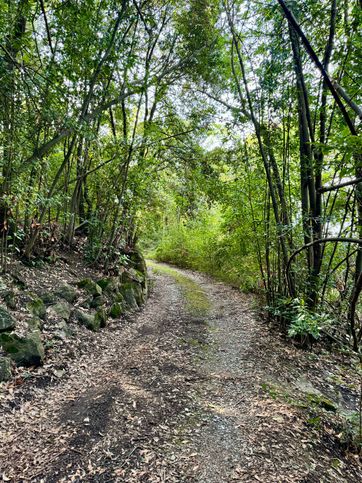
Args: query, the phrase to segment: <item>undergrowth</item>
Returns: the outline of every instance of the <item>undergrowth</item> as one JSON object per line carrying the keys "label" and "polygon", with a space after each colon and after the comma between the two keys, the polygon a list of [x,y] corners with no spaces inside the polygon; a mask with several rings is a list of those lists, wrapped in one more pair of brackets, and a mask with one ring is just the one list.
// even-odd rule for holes
{"label": "undergrowth", "polygon": [[199,218],[185,222],[174,222],[166,227],[161,237],[157,242],[157,247],[147,251],[147,257],[162,262],[172,263],[182,268],[188,268],[203,272],[244,291],[255,291],[260,289],[260,280],[255,254],[250,248],[241,242],[242,238],[237,228],[225,233],[225,222],[218,211],[209,211],[202,213]]}

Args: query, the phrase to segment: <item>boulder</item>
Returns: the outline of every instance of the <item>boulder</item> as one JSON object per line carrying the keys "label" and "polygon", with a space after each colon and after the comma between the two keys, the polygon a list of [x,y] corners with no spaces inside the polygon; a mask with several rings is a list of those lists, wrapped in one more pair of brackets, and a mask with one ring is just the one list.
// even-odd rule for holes
{"label": "boulder", "polygon": [[10,334],[4,333],[0,334],[0,344],[4,350],[15,362],[19,366],[37,366],[41,365],[44,359],[44,348],[41,340],[39,331],[34,331],[25,337],[21,337],[15,334]]}
{"label": "boulder", "polygon": [[37,316],[35,317],[45,318],[46,313],[46,309],[45,305],[43,301],[40,297],[34,297],[27,305],[28,308],[32,315]]}
{"label": "boulder", "polygon": [[55,294],[59,297],[64,299],[68,302],[72,304],[76,300],[77,296],[77,293],[75,289],[71,285],[67,284],[62,284],[55,292]]}
{"label": "boulder", "polygon": [[105,304],[107,300],[106,299],[103,295],[98,295],[100,296],[93,297],[89,305],[92,308],[98,308]]}
{"label": "boulder", "polygon": [[133,283],[127,282],[129,283],[122,283],[119,288],[119,292],[124,300],[124,301],[126,305],[129,309],[137,309],[138,305],[136,299],[134,289],[134,283]]}
{"label": "boulder", "polygon": [[4,296],[4,300],[6,304],[7,307],[14,310],[17,308],[17,300],[15,292],[11,290],[8,290]]}
{"label": "boulder", "polygon": [[55,294],[51,292],[44,292],[39,295],[40,299],[44,302],[45,305],[50,305],[56,303],[56,301],[57,299]]}
{"label": "boulder", "polygon": [[13,330],[15,327],[15,320],[5,308],[0,306],[0,333]]}
{"label": "boulder", "polygon": [[29,328],[33,330],[33,329],[40,330],[40,329],[42,325],[42,320],[38,317],[35,316],[33,317],[27,321]]}
{"label": "boulder", "polygon": [[97,283],[90,279],[86,278],[78,282],[78,284],[77,284],[79,288],[83,288],[85,290],[91,295],[95,296],[100,295],[102,295],[102,288]]}
{"label": "boulder", "polygon": [[145,281],[145,274],[135,269],[127,269],[129,270],[123,272],[120,276],[121,283],[129,283],[136,282],[142,285]]}
{"label": "boulder", "polygon": [[110,309],[109,314],[113,319],[117,319],[118,318],[124,313],[124,309],[122,304],[118,302],[114,302],[116,303],[113,303]]}
{"label": "boulder", "polygon": [[147,273],[147,269],[145,260],[143,256],[138,250],[135,250],[128,254],[128,255],[133,267],[134,268],[140,272],[145,274]]}
{"label": "boulder", "polygon": [[101,324],[100,318],[96,318],[95,314],[90,314],[86,312],[84,312],[80,310],[76,310],[75,315],[75,316],[79,322],[90,330],[94,331],[98,331],[100,328],[100,322]]}
{"label": "boulder", "polygon": [[7,357],[0,357],[0,382],[6,381],[10,380],[12,376],[11,359]]}
{"label": "boulder", "polygon": [[115,293],[117,293],[119,285],[119,279],[116,277],[107,278],[108,282],[107,284],[103,289],[104,294],[111,295]]}
{"label": "boulder", "polygon": [[104,278],[102,279],[98,279],[96,283],[102,288],[103,292],[111,282],[112,280],[112,278]]}
{"label": "boulder", "polygon": [[48,307],[46,313],[47,311],[48,316],[52,318],[60,318],[65,320],[68,321],[71,315],[71,306],[65,301],[60,301],[55,304]]}
{"label": "boulder", "polygon": [[107,318],[107,314],[105,310],[105,309],[102,308],[98,310],[95,315],[95,321],[98,326],[98,322],[100,327],[102,328],[106,326]]}

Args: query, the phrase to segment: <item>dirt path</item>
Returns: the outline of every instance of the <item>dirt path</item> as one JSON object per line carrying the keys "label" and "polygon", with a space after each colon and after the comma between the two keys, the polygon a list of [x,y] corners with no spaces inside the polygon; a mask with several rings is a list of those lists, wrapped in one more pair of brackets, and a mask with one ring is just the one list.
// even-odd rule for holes
{"label": "dirt path", "polygon": [[[26,380],[17,386],[9,385],[0,397],[0,465],[3,481],[65,482],[72,481],[123,482],[163,482],[181,481],[213,483],[240,481],[289,482],[308,482],[361,481],[362,475],[357,458],[342,451],[333,428],[324,423],[323,410],[314,409],[321,423],[312,426],[307,422],[310,413],[296,396],[300,382],[305,380],[332,394],[336,387],[323,382],[326,371],[333,375],[337,371],[335,362],[322,353],[318,363],[308,354],[294,348],[271,333],[253,313],[252,299],[225,285],[213,282],[206,277],[188,272],[176,271],[160,266],[154,270],[154,288],[146,307],[126,321],[114,323],[101,333],[94,335],[88,350],[74,351],[74,357],[57,377]],[[351,393],[340,403],[347,407],[356,405]]]}

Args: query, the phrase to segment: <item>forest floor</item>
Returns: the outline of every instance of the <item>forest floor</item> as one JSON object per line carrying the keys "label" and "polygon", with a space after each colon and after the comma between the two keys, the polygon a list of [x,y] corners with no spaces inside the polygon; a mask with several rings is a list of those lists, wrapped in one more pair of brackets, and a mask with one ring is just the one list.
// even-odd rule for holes
{"label": "forest floor", "polygon": [[362,482],[362,469],[359,459],[342,441],[348,439],[348,428],[340,413],[351,414],[357,407],[357,380],[346,358],[320,349],[305,351],[295,347],[267,325],[258,314],[254,298],[203,275],[151,263],[153,286],[150,298],[142,310],[121,321],[115,321],[99,334],[89,333],[62,365],[55,358],[65,357],[62,352],[42,368],[22,373],[16,380],[0,386],[0,473],[3,481],[66,482],[70,481],[121,482],[197,482],[213,483],[245,481],[278,482]]}

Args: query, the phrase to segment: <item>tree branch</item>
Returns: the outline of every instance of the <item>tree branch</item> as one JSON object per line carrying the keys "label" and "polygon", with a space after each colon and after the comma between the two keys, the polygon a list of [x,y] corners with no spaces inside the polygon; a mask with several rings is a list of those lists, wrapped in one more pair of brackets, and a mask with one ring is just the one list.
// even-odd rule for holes
{"label": "tree branch", "polygon": [[359,183],[362,182],[362,177],[360,178],[356,178],[356,179],[340,183],[341,184],[323,187],[322,186],[319,190],[318,189],[319,193],[323,193],[332,191],[337,190],[343,187],[354,185]]}
{"label": "tree branch", "polygon": [[338,93],[354,111],[358,116],[362,121],[362,108],[357,105],[349,96],[343,88],[334,80],[332,80],[332,82],[335,88]]}
{"label": "tree branch", "polygon": [[313,246],[317,244],[323,244],[329,242],[338,242],[351,243],[355,243],[361,246],[362,246],[362,239],[351,238],[335,237],[328,237],[322,239],[316,240],[304,245],[294,252],[293,253],[290,257],[286,266],[286,271],[285,269],[287,281],[288,279],[289,281],[289,273],[291,264],[295,257],[304,250]]}
{"label": "tree branch", "polygon": [[294,15],[291,11],[287,6],[284,0],[277,0],[283,10],[287,19],[292,26],[295,30],[301,39],[309,55],[321,73],[345,120],[347,124],[352,135],[357,135],[357,132],[337,92],[336,91],[330,78],[305,35],[301,29]]}

